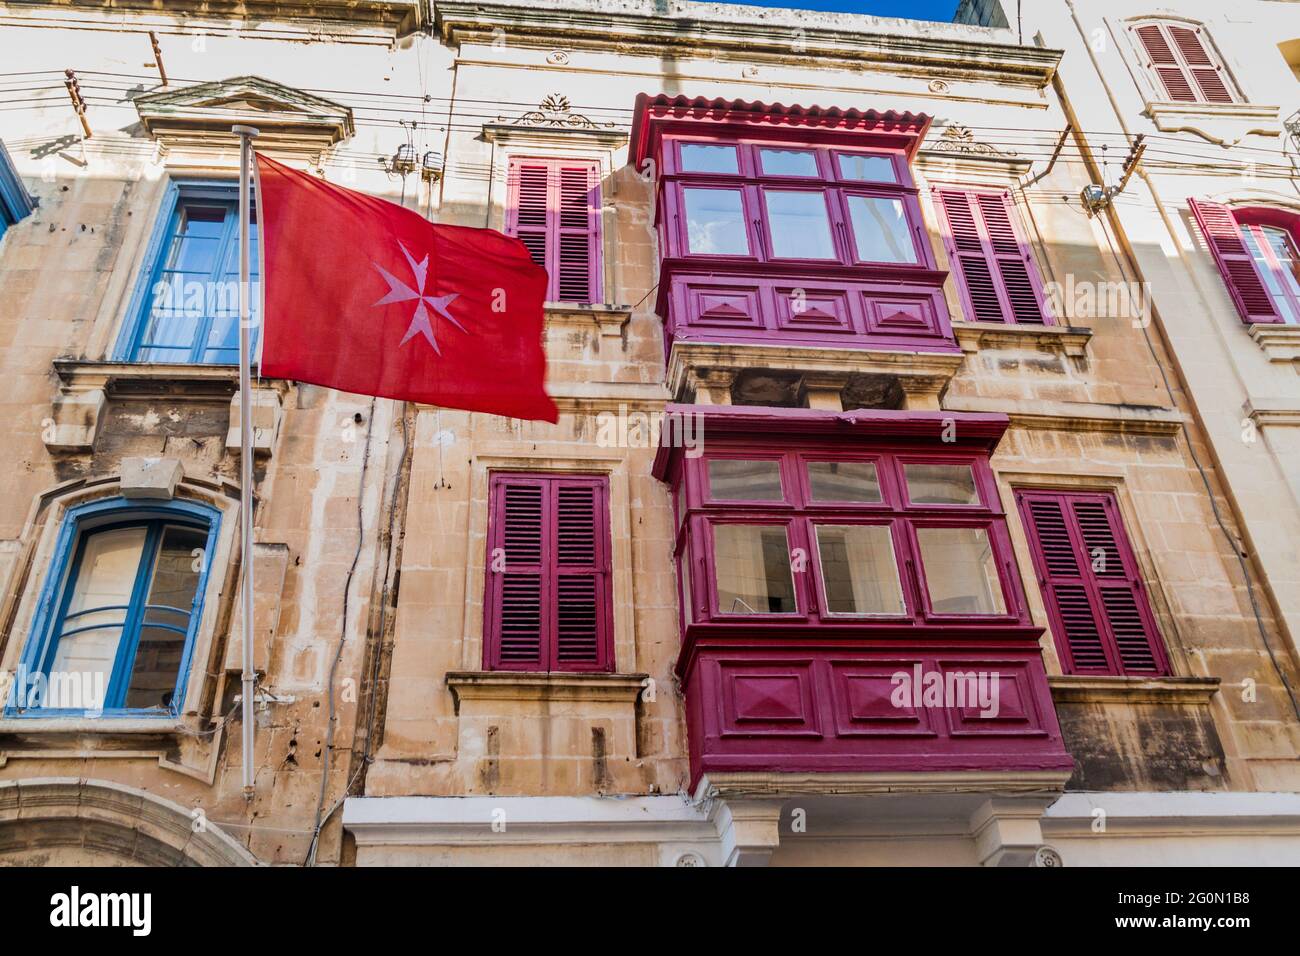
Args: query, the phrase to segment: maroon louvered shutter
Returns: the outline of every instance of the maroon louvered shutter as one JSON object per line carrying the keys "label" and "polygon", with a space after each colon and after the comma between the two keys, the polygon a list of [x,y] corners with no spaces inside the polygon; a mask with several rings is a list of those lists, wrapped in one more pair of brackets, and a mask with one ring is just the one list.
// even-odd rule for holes
{"label": "maroon louvered shutter", "polygon": [[1223,77],[1221,68],[1202,41],[1202,30],[1170,25],[1169,30],[1175,45],[1187,66],[1204,100],[1210,103],[1233,103],[1234,99]]}
{"label": "maroon louvered shutter", "polygon": [[971,320],[1028,324],[1050,324],[1044,303],[1043,288],[1031,251],[1020,230],[1008,194],[944,189],[937,192],[946,223],[945,242]]}
{"label": "maroon louvered shutter", "polygon": [[594,161],[516,158],[511,160],[508,176],[506,232],[524,241],[534,260],[547,269],[550,279],[546,300],[583,303],[600,302],[600,204],[598,166]]}
{"label": "maroon louvered shutter", "polygon": [[1218,266],[1225,283],[1243,321],[1247,323],[1274,323],[1283,321],[1276,308],[1229,208],[1223,205],[1189,198],[1189,204]]}
{"label": "maroon louvered shutter", "polygon": [[1035,565],[1065,673],[1155,676],[1168,674],[1168,664],[1132,551],[1122,528],[1114,498],[1110,494],[1020,491],[1016,495],[1032,548]]}
{"label": "maroon louvered shutter", "polygon": [[1145,23],[1134,28],[1135,33],[1149,58],[1149,67],[1157,76],[1170,100],[1181,102],[1233,103],[1235,99],[1224,78],[1222,68],[1203,40],[1201,30],[1171,24]]}
{"label": "maroon louvered shutter", "polygon": [[541,671],[608,671],[612,665],[612,648],[607,485],[603,478],[580,476],[493,475],[492,481],[485,619],[485,663],[489,669]]}

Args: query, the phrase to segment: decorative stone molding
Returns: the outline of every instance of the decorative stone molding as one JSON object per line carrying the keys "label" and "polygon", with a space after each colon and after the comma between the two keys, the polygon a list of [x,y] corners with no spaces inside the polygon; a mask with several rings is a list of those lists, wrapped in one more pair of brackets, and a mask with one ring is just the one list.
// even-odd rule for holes
{"label": "decorative stone molding", "polygon": [[976,139],[974,132],[970,127],[954,123],[943,127],[942,133],[928,142],[927,149],[933,152],[945,152],[1001,158],[1015,158],[1018,154],[1013,150],[1004,151]]}
{"label": "decorative stone molding", "polygon": [[65,845],[92,847],[101,861],[150,866],[255,866],[259,863],[242,845],[211,822],[199,829],[193,826],[194,819],[188,808],[147,792],[112,782],[69,778],[40,778],[0,782],[0,860],[19,859]]}
{"label": "decorative stone molding", "polygon": [[[526,5],[441,0],[434,7],[434,31],[452,48],[473,42],[490,45],[501,30],[511,37],[511,45],[553,50],[561,42],[566,49],[621,50],[644,55],[698,57],[706,48],[712,55],[738,59],[747,64],[792,63],[806,64],[810,58],[828,67],[844,66],[859,69],[879,65],[929,81],[939,74],[946,78],[987,80],[1040,90],[1051,81],[1063,51],[1010,43],[972,40],[968,34],[943,36],[940,31],[884,31],[873,18],[788,10],[763,10],[761,16],[745,13],[743,8],[724,8],[727,15],[705,20],[685,10],[675,13],[652,0],[627,0],[614,8],[600,0],[536,0]],[[800,50],[792,50],[791,33],[800,30]]]}
{"label": "decorative stone molding", "polygon": [[1218,104],[1171,102],[1147,102],[1145,111],[1159,131],[1166,132],[1191,132],[1212,143],[1224,146],[1234,146],[1249,135],[1280,136],[1282,132],[1279,106],[1262,106],[1246,103]]}
{"label": "decorative stone molding", "polygon": [[1249,335],[1264,351],[1270,362],[1285,363],[1300,362],[1300,326],[1274,323],[1252,324],[1249,328]]}
{"label": "decorative stone molding", "polygon": [[1087,353],[1087,346],[1093,335],[1092,329],[1085,327],[1023,325],[1008,323],[978,322],[953,322],[954,336],[964,352],[972,354],[986,349],[1034,349],[1058,353],[1073,358],[1085,358]]}
{"label": "decorative stone molding", "polygon": [[[677,796],[561,796],[531,797],[497,795],[446,797],[350,797],[343,806],[343,828],[356,839],[358,866],[385,865],[389,851],[400,850],[405,860],[425,847],[434,855],[453,848],[469,860],[480,847],[500,861],[503,847],[518,848],[521,863],[539,845],[549,846],[552,858],[567,863],[583,862],[584,847],[613,845],[616,853],[649,852],[648,861],[660,866],[693,865],[715,866],[720,863],[717,831],[704,810]],[[508,825],[503,829],[491,826],[503,814]],[[680,862],[685,856],[694,858],[689,864]]]}
{"label": "decorative stone molding", "polygon": [[230,128],[237,123],[258,128],[258,150],[317,162],[323,151],[354,134],[352,109],[256,76],[244,76],[172,90],[143,94],[133,101],[145,130],[158,141],[166,152],[192,154],[229,153],[239,141]]}
{"label": "decorative stone molding", "polygon": [[1047,801],[1040,798],[1010,798],[1000,797],[987,800],[970,817],[970,829],[975,842],[977,858],[983,866],[1007,867],[1036,865],[1044,842],[1041,826],[1041,821]]}

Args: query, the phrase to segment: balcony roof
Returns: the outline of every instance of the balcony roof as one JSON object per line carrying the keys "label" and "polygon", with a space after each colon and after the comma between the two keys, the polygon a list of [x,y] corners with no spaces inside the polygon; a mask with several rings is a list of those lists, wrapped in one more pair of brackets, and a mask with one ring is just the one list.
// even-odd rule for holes
{"label": "balcony roof", "polygon": [[793,128],[834,132],[867,134],[879,145],[889,144],[905,149],[909,159],[913,157],[930,126],[932,116],[905,111],[793,105],[736,99],[678,96],[641,93],[635,101],[630,141],[632,157],[637,165],[657,149],[657,140],[668,127],[703,127],[712,132],[730,132],[752,136],[757,129]]}

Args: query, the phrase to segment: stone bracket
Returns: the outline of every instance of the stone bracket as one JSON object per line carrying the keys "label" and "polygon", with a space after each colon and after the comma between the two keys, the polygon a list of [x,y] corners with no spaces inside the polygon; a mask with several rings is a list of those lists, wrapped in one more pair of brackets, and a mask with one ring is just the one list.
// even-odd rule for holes
{"label": "stone bracket", "polygon": [[[282,399],[279,389],[272,387],[260,387],[254,384],[250,398],[253,430],[253,448],[255,457],[259,455],[268,456],[272,454],[282,417]],[[230,401],[230,422],[226,440],[227,450],[236,455],[240,454],[241,443],[240,439],[241,419],[240,396],[237,391]]]}
{"label": "stone bracket", "polygon": [[105,389],[102,385],[98,387],[63,387],[53,403],[51,417],[42,422],[42,438],[50,453],[75,453],[92,451],[109,401]]}

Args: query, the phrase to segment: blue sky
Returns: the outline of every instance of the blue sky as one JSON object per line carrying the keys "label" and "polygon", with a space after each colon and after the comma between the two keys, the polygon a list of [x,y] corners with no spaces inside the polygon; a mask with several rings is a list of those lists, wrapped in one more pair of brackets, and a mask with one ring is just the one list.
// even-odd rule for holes
{"label": "blue sky", "polygon": [[736,0],[748,5],[805,9],[944,21],[950,22],[958,4],[958,0]]}

